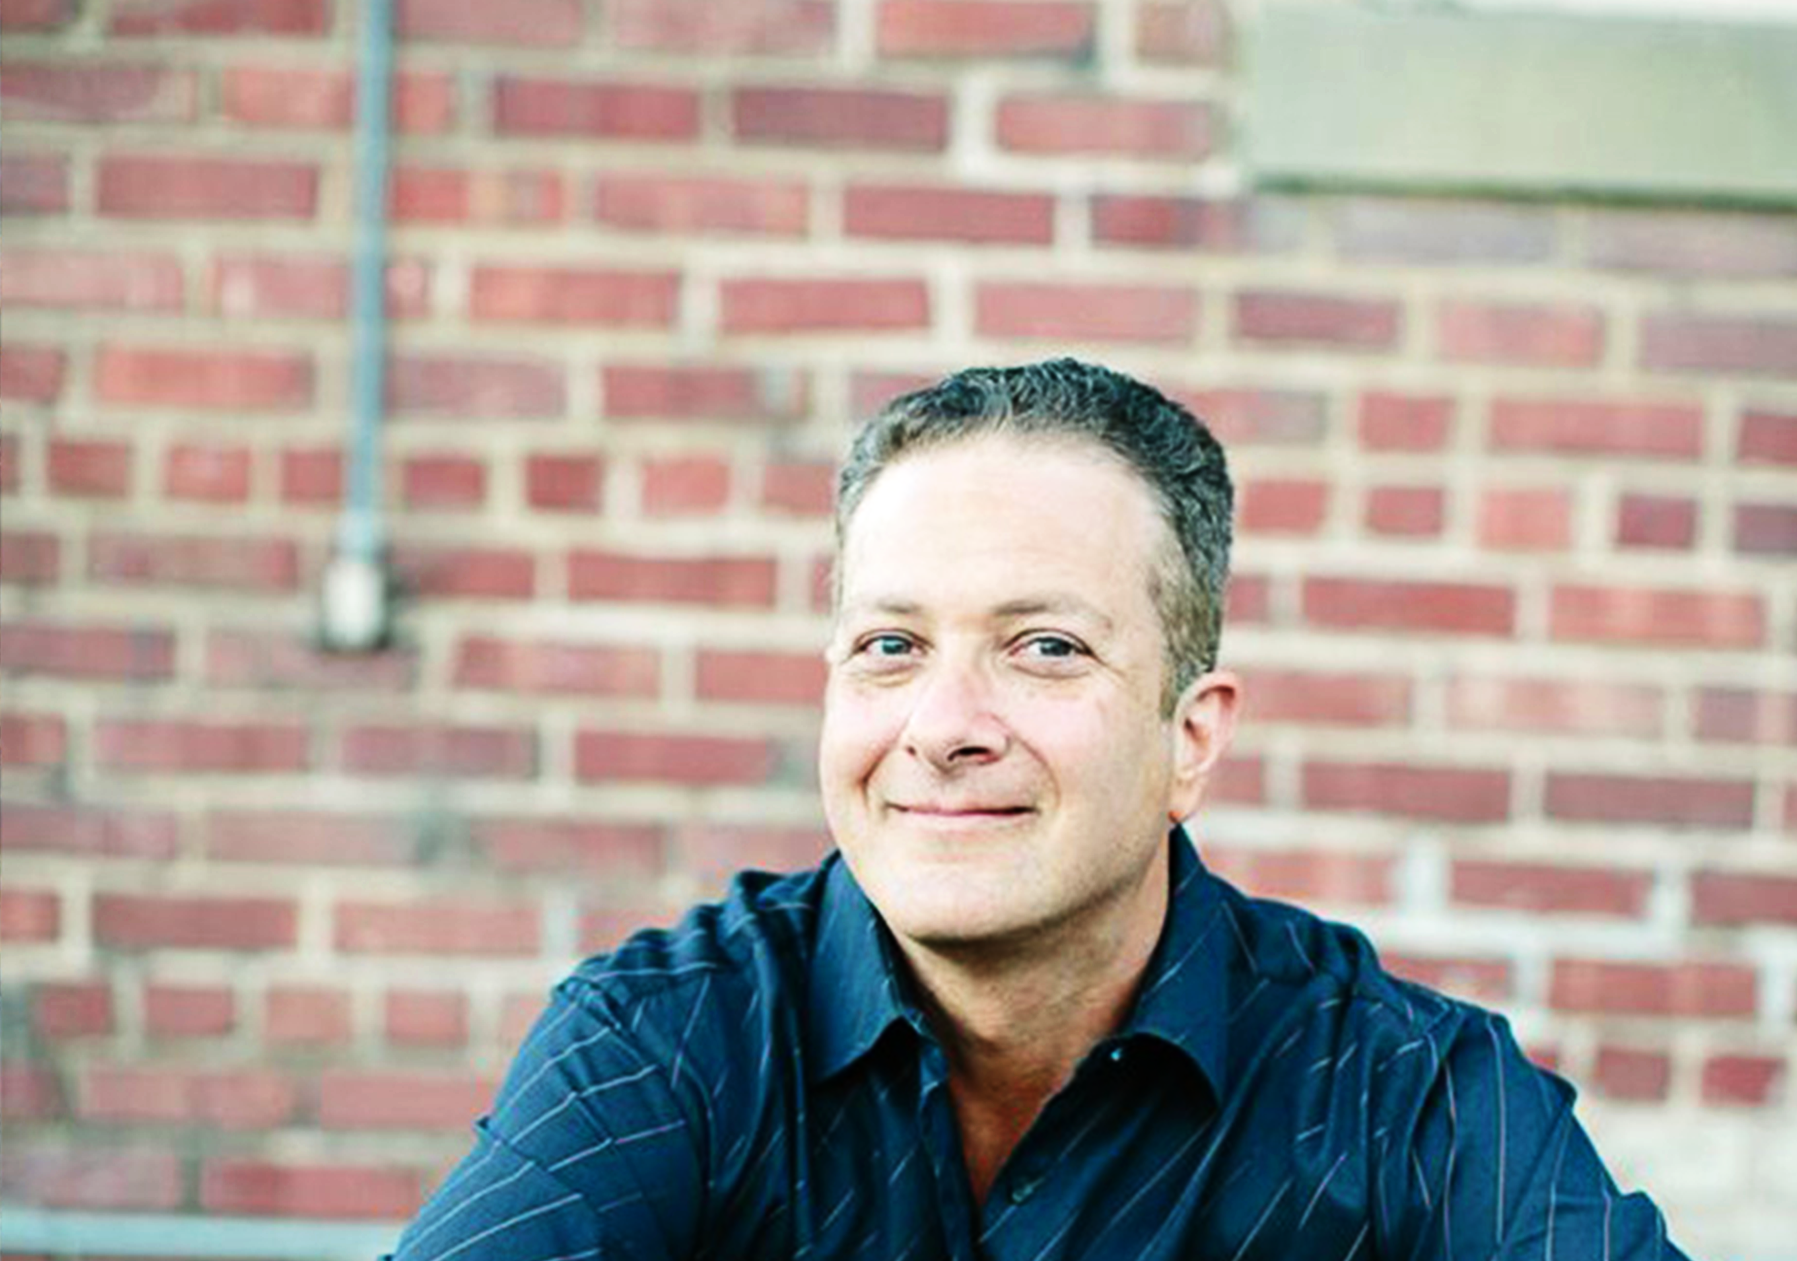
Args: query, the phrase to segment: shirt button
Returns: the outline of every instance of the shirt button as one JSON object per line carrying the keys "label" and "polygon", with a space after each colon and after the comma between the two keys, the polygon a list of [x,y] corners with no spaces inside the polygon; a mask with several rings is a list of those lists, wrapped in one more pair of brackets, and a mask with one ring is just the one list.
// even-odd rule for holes
{"label": "shirt button", "polygon": [[1041,1179],[1022,1179],[1013,1181],[1008,1191],[1008,1198],[1013,1205],[1021,1205],[1033,1196],[1040,1184]]}
{"label": "shirt button", "polygon": [[1110,1061],[1114,1064],[1121,1063],[1124,1058],[1124,1049],[1120,1047],[1114,1047],[1108,1052]]}

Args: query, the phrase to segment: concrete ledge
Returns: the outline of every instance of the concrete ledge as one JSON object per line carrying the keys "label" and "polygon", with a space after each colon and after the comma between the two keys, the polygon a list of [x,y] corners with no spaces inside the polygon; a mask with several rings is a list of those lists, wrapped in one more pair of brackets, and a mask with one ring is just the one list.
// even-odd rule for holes
{"label": "concrete ledge", "polygon": [[246,1261],[366,1261],[393,1248],[405,1224],[163,1214],[54,1211],[8,1204],[0,1206],[0,1248],[13,1252],[68,1256],[93,1255],[173,1259],[232,1258]]}
{"label": "concrete ledge", "polygon": [[1301,0],[1263,0],[1246,29],[1248,93],[1242,140],[1249,171],[1257,184],[1483,192],[1538,196],[1576,194],[1610,198],[1797,205],[1797,25],[1713,23],[1579,15],[1517,14]]}

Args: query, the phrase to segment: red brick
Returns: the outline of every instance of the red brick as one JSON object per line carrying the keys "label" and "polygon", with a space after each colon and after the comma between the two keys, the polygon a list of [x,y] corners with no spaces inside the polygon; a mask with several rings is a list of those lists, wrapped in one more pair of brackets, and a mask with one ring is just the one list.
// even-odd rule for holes
{"label": "red brick", "polygon": [[1665,695],[1660,687],[1571,678],[1508,678],[1475,675],[1451,678],[1447,692],[1447,715],[1450,726],[1504,731],[1629,736],[1652,740],[1664,734]]}
{"label": "red brick", "polygon": [[1253,895],[1303,903],[1350,903],[1360,905],[1383,905],[1392,902],[1395,860],[1391,855],[1350,853],[1337,850],[1301,849],[1271,850],[1206,844],[1205,866]]}
{"label": "red brick", "polygon": [[1493,401],[1488,440],[1493,450],[1696,460],[1702,457],[1704,418],[1701,405],[1587,401],[1576,399],[1528,399],[1503,397]]}
{"label": "red brick", "polygon": [[239,1158],[206,1160],[200,1173],[199,1204],[209,1214],[239,1214],[291,1219],[295,1218],[399,1220],[410,1218],[418,1209],[424,1190],[420,1174],[386,1165],[298,1164]]}
{"label": "red brick", "polygon": [[130,1149],[111,1139],[106,1145],[72,1146],[67,1139],[56,1140],[55,1145],[41,1145],[43,1140],[21,1141],[9,1141],[3,1156],[3,1179],[10,1200],[43,1208],[98,1210],[173,1210],[182,1206],[185,1196],[185,1181],[181,1157],[171,1150]]}
{"label": "red brick", "polygon": [[726,5],[710,0],[612,0],[606,7],[614,45],[625,50],[693,54],[746,54],[753,55],[827,53],[832,49],[835,31],[835,6],[828,0],[736,0]]}
{"label": "red brick", "polygon": [[527,458],[525,469],[525,498],[530,507],[541,510],[595,512],[601,505],[604,461],[595,456],[534,453]]}
{"label": "red brick", "polygon": [[181,443],[170,447],[164,459],[163,493],[170,499],[222,503],[241,503],[249,499],[251,482],[251,453],[248,447],[192,443]]}
{"label": "red brick", "polygon": [[[227,67],[220,80],[220,113],[225,119],[253,126],[279,128],[339,130],[349,129],[356,117],[356,82],[351,70],[257,65]],[[442,133],[456,123],[455,85],[446,73],[401,73],[394,78],[389,109],[392,128],[402,134]]]}
{"label": "red brick", "polygon": [[384,995],[383,1026],[386,1039],[396,1045],[456,1047],[466,1045],[468,1037],[468,1005],[466,995],[453,991],[393,990]]}
{"label": "red brick", "polygon": [[1667,1097],[1671,1074],[1671,1058],[1664,1051],[1654,1051],[1604,1044],[1598,1048],[1593,1074],[1597,1091],[1608,1098],[1636,1101],[1662,1101]]}
{"label": "red brick", "polygon": [[609,172],[600,174],[594,194],[594,216],[599,223],[626,230],[683,234],[801,237],[808,233],[810,191],[804,181],[636,172]]}
{"label": "red brick", "polygon": [[1797,465],[1797,413],[1788,414],[1749,410],[1743,415],[1736,452],[1736,460],[1743,464]]}
{"label": "red brick", "polygon": [[182,265],[174,255],[159,253],[126,253],[96,250],[46,249],[24,250],[9,249],[0,254],[0,302],[9,307],[40,307],[69,310],[178,311],[184,306],[185,288]]}
{"label": "red brick", "polygon": [[340,449],[332,448],[291,448],[281,451],[279,457],[279,494],[284,503],[317,506],[335,505],[341,499],[343,479],[343,458]]}
{"label": "red brick", "polygon": [[575,600],[622,600],[744,607],[771,607],[775,599],[775,562],[765,557],[690,557],[630,555],[579,548],[569,556],[568,595]]}
{"label": "red brick", "polygon": [[[210,274],[210,303],[219,314],[231,317],[265,317],[340,321],[350,310],[350,283],[347,265],[331,256],[236,254],[216,258]],[[388,264],[384,275],[386,313],[394,318],[419,317],[429,312],[430,271],[426,265],[411,260]]]}
{"label": "red brick", "polygon": [[1698,692],[1695,729],[1699,739],[1738,742],[1797,745],[1797,692],[1758,691],[1736,688],[1706,687]]}
{"label": "red brick", "polygon": [[109,984],[103,981],[44,982],[36,987],[32,1000],[33,1026],[43,1036],[54,1039],[106,1036],[115,1031],[114,995]]}
{"label": "red brick", "polygon": [[94,732],[94,753],[99,766],[116,773],[297,773],[310,768],[307,728],[294,723],[184,719],[157,720],[101,720]]}
{"label": "red brick", "polygon": [[179,948],[254,950],[291,948],[297,944],[297,904],[289,898],[263,897],[148,895],[99,893],[94,898],[93,923],[96,940],[103,945],[128,949]]}
{"label": "red brick", "polygon": [[61,496],[89,498],[122,498],[130,493],[134,452],[129,442],[101,439],[52,438],[48,444],[45,463],[46,480],[52,493]]}
{"label": "red brick", "polygon": [[1236,754],[1223,762],[1213,778],[1208,791],[1209,797],[1219,802],[1259,806],[1268,804],[1265,762],[1263,758]]}
{"label": "red brick", "polygon": [[1344,259],[1422,265],[1488,262],[1516,264],[1547,261],[1555,249],[1556,237],[1553,211],[1509,203],[1362,197],[1346,199],[1335,204],[1332,222],[1338,252]]}
{"label": "red brick", "polygon": [[145,64],[83,61],[9,61],[0,94],[9,121],[46,121],[93,124],[142,123],[189,123],[196,117],[196,77],[193,72]]}
{"label": "red brick", "polygon": [[858,416],[870,416],[879,412],[890,402],[899,396],[934,384],[938,378],[937,373],[857,370],[850,376],[850,414]]}
{"label": "red brick", "polygon": [[285,985],[271,987],[264,1000],[262,1036],[269,1044],[279,1046],[343,1046],[351,1040],[353,1029],[350,995],[344,990],[311,986]]}
{"label": "red brick", "polygon": [[17,433],[0,433],[0,494],[10,495],[18,492],[20,484],[20,443]]}
{"label": "red brick", "polygon": [[1348,629],[1376,629],[1436,634],[1475,635],[1509,635],[1515,631],[1515,593],[1508,587],[1477,583],[1390,581],[1312,577],[1302,583],[1303,620],[1314,626]]}
{"label": "red brick", "polygon": [[311,220],[317,211],[319,171],[313,163],[230,157],[105,155],[98,160],[95,207],[102,216],[148,219],[264,220]]}
{"label": "red brick", "polygon": [[563,368],[552,360],[530,357],[506,357],[450,351],[433,353],[409,351],[391,357],[387,374],[387,403],[395,414],[407,416],[465,417],[480,419],[558,417],[566,413],[566,392]]}
{"label": "red brick", "polygon": [[699,699],[732,702],[784,704],[815,707],[821,704],[827,671],[821,654],[720,650],[700,650],[696,663],[696,692]]}
{"label": "red brick", "polygon": [[398,223],[434,223],[538,226],[561,222],[567,214],[567,186],[559,171],[527,169],[478,170],[400,165],[392,170],[388,196],[390,216]]}
{"label": "red brick", "polygon": [[0,765],[16,767],[51,767],[60,765],[67,755],[67,735],[64,720],[60,715],[0,711]]}
{"label": "red brick", "polygon": [[1454,300],[1443,305],[1438,314],[1436,334],[1439,353],[1448,360],[1548,367],[1591,367],[1600,361],[1606,336],[1602,312],[1592,307],[1523,303],[1486,303]]}
{"label": "red brick", "polygon": [[1197,293],[1185,287],[1089,283],[1037,282],[982,282],[976,287],[975,331],[984,336],[1106,342],[1135,342],[1188,345],[1195,335],[1199,308]]}
{"label": "red brick", "polygon": [[212,859],[228,862],[274,863],[308,867],[331,866],[409,866],[419,861],[418,825],[401,817],[349,814],[333,810],[262,810],[218,810],[208,814],[205,825],[205,853]]}
{"label": "red brick", "polygon": [[1480,495],[1477,533],[1480,546],[1496,551],[1561,551],[1571,546],[1573,502],[1568,492],[1557,488],[1502,488],[1486,490]]}
{"label": "red brick", "polygon": [[1410,680],[1404,675],[1357,672],[1338,672],[1252,667],[1243,670],[1243,702],[1251,723],[1285,723],[1374,727],[1406,724],[1410,719],[1412,702]]}
{"label": "red brick", "polygon": [[996,114],[996,139],[1002,149],[1034,155],[1069,155],[1195,161],[1207,157],[1214,147],[1216,126],[1210,106],[1186,100],[1147,100],[1091,95],[1013,95],[1000,99]]}
{"label": "red brick", "polygon": [[455,1072],[412,1072],[333,1069],[322,1073],[318,1086],[318,1121],[324,1128],[335,1130],[411,1130],[465,1133],[476,1118],[488,1109],[499,1082],[494,1078]]}
{"label": "red brick", "polygon": [[1614,537],[1618,548],[1646,548],[1688,550],[1694,545],[1697,535],[1697,503],[1688,497],[1639,494],[1624,494],[1618,504]]}
{"label": "red brick", "polygon": [[333,939],[337,950],[354,954],[401,954],[527,956],[535,954],[541,947],[539,912],[535,903],[513,903],[456,899],[414,899],[406,902],[384,903],[345,901],[335,907]]}
{"label": "red brick", "polygon": [[1303,216],[1293,205],[1261,198],[1215,199],[1155,194],[1099,194],[1092,197],[1090,210],[1092,239],[1096,244],[1189,250],[1230,254],[1289,251],[1302,242]]}
{"label": "red brick", "polygon": [[9,154],[0,157],[0,215],[64,215],[70,208],[68,157],[60,154]]}
{"label": "red brick", "polygon": [[491,689],[549,695],[613,696],[652,699],[660,693],[660,653],[653,647],[567,643],[538,640],[510,640],[484,635],[469,635],[458,644],[453,671],[453,686],[459,689]]}
{"label": "red brick", "polygon": [[174,407],[228,411],[295,410],[310,407],[314,396],[313,362],[310,353],[216,348],[202,349],[114,345],[100,347],[96,369],[96,392],[101,401],[120,405]]}
{"label": "red brick", "polygon": [[1605,774],[1590,772],[1548,772],[1545,790],[1544,806],[1547,817],[1574,822],[1650,824],[1666,828],[1689,827],[1734,830],[1751,828],[1754,810],[1754,783],[1745,779],[1702,778],[1664,774],[1656,775]]}
{"label": "red brick", "polygon": [[90,539],[88,577],[105,583],[185,586],[271,592],[296,590],[299,582],[299,556],[296,544],[285,539],[127,534],[98,532]]}
{"label": "red brick", "polygon": [[603,369],[601,382],[605,415],[611,419],[737,420],[776,422],[800,419],[807,413],[810,398],[809,375],[788,369],[676,364],[609,364]]}
{"label": "red brick", "polygon": [[575,744],[575,776],[582,782],[648,781],[695,786],[766,783],[776,768],[778,749],[773,741],[761,738],[659,734],[642,732],[584,730],[577,733]]}
{"label": "red brick", "polygon": [[680,281],[677,273],[486,265],[473,269],[468,312],[476,320],[564,323],[612,327],[671,328],[678,314]]}
{"label": "red brick", "polygon": [[50,1068],[27,1064],[0,1062],[0,1118],[8,1122],[23,1121],[46,1121],[58,1119],[66,1110],[58,1074]]}
{"label": "red brick", "polygon": [[8,32],[47,31],[59,29],[72,21],[76,14],[74,0],[0,0],[0,28]]}
{"label": "red brick", "polygon": [[1738,213],[1674,213],[1658,207],[1652,211],[1616,210],[1594,212],[1586,216],[1584,235],[1586,261],[1595,267],[1683,276],[1709,276],[1761,280],[1778,275],[1797,276],[1797,234],[1787,217]]}
{"label": "red brick", "polygon": [[1271,619],[1271,584],[1267,576],[1233,573],[1226,592],[1225,624],[1232,626],[1240,624],[1267,624]]}
{"label": "red brick", "polygon": [[1797,876],[1783,876],[1760,872],[1698,871],[1692,878],[1692,918],[1695,923],[1705,925],[1797,924]]}
{"label": "red brick", "polygon": [[1766,1105],[1774,1100],[1787,1075],[1787,1061],[1775,1055],[1719,1054],[1704,1060],[1701,1079],[1701,1099],[1707,1105]]}
{"label": "red brick", "polygon": [[173,677],[175,644],[172,631],[153,627],[130,629],[57,622],[32,621],[0,623],[0,669],[9,675],[42,674],[68,678],[154,680]]}
{"label": "red brick", "polygon": [[1536,913],[1572,913],[1636,918],[1643,915],[1653,879],[1649,872],[1606,867],[1462,859],[1452,863],[1451,896],[1455,902],[1476,906],[1490,906]]}
{"label": "red brick", "polygon": [[111,15],[110,34],[123,36],[199,35],[204,36],[273,35],[296,36],[320,36],[329,33],[331,18],[330,0],[122,0]]}
{"label": "red brick", "polygon": [[500,136],[552,136],[659,142],[695,141],[699,135],[700,99],[697,91],[681,88],[500,75],[493,88],[493,130]]}
{"label": "red brick", "polygon": [[478,509],[486,501],[486,462],[473,457],[448,455],[416,455],[403,460],[400,467],[401,497],[406,507],[430,510]]}
{"label": "red brick", "polygon": [[1797,556],[1797,507],[1779,503],[1746,503],[1735,505],[1733,526],[1733,546],[1738,553],[1756,556]]}
{"label": "red brick", "polygon": [[293,1119],[298,1095],[290,1078],[267,1070],[199,1071],[131,1065],[103,1065],[89,1068],[82,1075],[81,1110],[83,1117],[114,1122],[197,1123],[227,1130],[261,1130],[275,1127]]}
{"label": "red brick", "polygon": [[404,39],[424,42],[439,41],[487,45],[501,45],[564,50],[580,44],[586,29],[585,7],[580,0],[509,0],[505,5],[471,5],[458,0],[399,0],[396,12],[397,33]]}
{"label": "red brick", "polygon": [[1328,403],[1321,394],[1309,391],[1274,389],[1245,388],[1191,391],[1175,389],[1171,396],[1205,420],[1219,439],[1232,449],[1241,445],[1306,446],[1318,444],[1327,432]]}
{"label": "red brick", "polygon": [[774,460],[764,464],[760,504],[765,509],[807,517],[828,517],[831,513],[834,500],[835,476],[834,466],[827,462],[798,462]]}
{"label": "red brick", "polygon": [[1652,589],[1561,584],[1552,589],[1549,631],[1558,640],[1644,645],[1692,645],[1719,648],[1753,648],[1764,643],[1766,615],[1762,596],[1745,592]]}
{"label": "red brick", "polygon": [[[843,197],[843,230],[847,236],[897,240],[946,241],[968,244],[1048,245],[1054,236],[1054,199],[1048,194],[992,191],[958,187],[865,183],[850,185]],[[1008,0],[1001,7],[1018,8]]]}
{"label": "red brick", "polygon": [[1326,518],[1331,488],[1327,482],[1306,478],[1278,478],[1266,477],[1251,480],[1240,486],[1239,527],[1245,534],[1313,535],[1320,531]]}
{"label": "red brick", "polygon": [[149,984],[144,987],[143,1008],[146,1033],[152,1037],[182,1038],[193,1037],[217,1037],[229,1034],[236,1025],[236,1002],[230,990],[214,986]]}
{"label": "red brick", "polygon": [[1766,318],[1666,314],[1645,316],[1642,321],[1639,365],[1646,370],[1744,375],[1766,375],[1790,379],[1797,376],[1797,320]]}
{"label": "red brick", "polygon": [[816,865],[833,847],[829,834],[821,829],[721,826],[706,824],[690,828],[680,839],[686,859],[684,867],[714,890],[721,891],[726,881],[739,870],[799,871]]}
{"label": "red brick", "polygon": [[877,50],[882,57],[968,57],[991,59],[1012,56],[1048,56],[1076,58],[1093,53],[1094,15],[1091,5],[1063,0],[1036,0],[1025,4],[1016,0],[882,0],[877,15]]}
{"label": "red brick", "polygon": [[15,888],[2,888],[0,892],[0,940],[11,943],[54,942],[61,933],[61,897],[54,890]]}
{"label": "red brick", "polygon": [[1367,492],[1363,520],[1367,533],[1385,536],[1427,538],[1441,536],[1446,516],[1446,492],[1438,486],[1372,486]]}
{"label": "red brick", "polygon": [[407,543],[392,549],[393,568],[405,590],[415,595],[437,599],[497,599],[526,600],[534,598],[537,589],[535,557],[530,552],[513,549],[445,546],[431,547]]}
{"label": "red brick", "polygon": [[1509,816],[1510,775],[1504,770],[1311,760],[1302,767],[1303,797],[1306,808],[1365,812],[1469,824],[1504,822]]}
{"label": "red brick", "polygon": [[930,321],[930,295],[921,279],[839,278],[806,277],[801,279],[759,278],[726,279],[720,286],[721,329],[725,334],[848,333],[926,328]]}
{"label": "red brick", "polygon": [[735,89],[731,97],[732,128],[737,139],[752,143],[906,151],[939,152],[946,147],[949,131],[948,99],[944,94],[859,88],[760,86]]}
{"label": "red brick", "polygon": [[418,663],[416,650],[396,647],[378,654],[341,654],[325,651],[299,631],[274,631],[213,629],[206,639],[205,673],[208,684],[217,687],[244,687],[311,691],[342,688],[365,692],[398,691],[412,687],[416,680]]}
{"label": "red brick", "polygon": [[646,461],[642,470],[640,504],[645,516],[716,515],[728,503],[731,478],[730,466],[727,461],[708,456],[673,457]]}
{"label": "red brick", "polygon": [[15,344],[0,346],[0,398],[16,402],[46,404],[56,402],[61,395],[65,376],[66,356],[62,349]]}
{"label": "red brick", "polygon": [[49,852],[93,858],[169,859],[176,853],[178,838],[178,822],[172,814],[149,810],[111,810],[87,806],[31,805],[20,802],[4,802],[0,804],[0,821],[7,850]]}
{"label": "red brick", "polygon": [[1396,345],[1402,329],[1401,304],[1393,299],[1360,298],[1316,292],[1252,290],[1236,294],[1233,306],[1233,336],[1239,341],[1298,344],[1359,349],[1390,349]]}
{"label": "red brick", "polygon": [[1189,66],[1214,66],[1223,63],[1228,37],[1227,13],[1220,0],[1143,0],[1137,11],[1135,50],[1140,59],[1152,63],[1170,63]]}
{"label": "red brick", "polygon": [[530,779],[536,774],[537,756],[535,733],[529,726],[353,724],[342,733],[338,763],[351,773],[380,776],[458,776],[509,779]]}
{"label": "red brick", "polygon": [[665,864],[666,837],[660,824],[573,819],[558,815],[552,818],[506,818],[476,822],[472,828],[473,842],[496,869],[503,872],[576,872],[604,875],[609,881],[634,876],[646,878],[660,874]]}
{"label": "red brick", "polygon": [[1553,961],[1549,1004],[1556,1010],[1595,1014],[1701,1018],[1751,1017],[1757,1009],[1756,974],[1751,968],[1738,964],[1693,962],[1667,964],[1560,958]]}

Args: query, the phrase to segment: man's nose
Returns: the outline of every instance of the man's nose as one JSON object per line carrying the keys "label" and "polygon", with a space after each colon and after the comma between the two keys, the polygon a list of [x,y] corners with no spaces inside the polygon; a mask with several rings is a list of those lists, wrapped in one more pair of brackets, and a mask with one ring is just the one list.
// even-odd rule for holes
{"label": "man's nose", "polygon": [[1008,730],[995,711],[992,681],[976,663],[956,663],[938,658],[920,680],[903,734],[904,750],[945,773],[961,766],[994,760],[1003,755],[1009,741]]}

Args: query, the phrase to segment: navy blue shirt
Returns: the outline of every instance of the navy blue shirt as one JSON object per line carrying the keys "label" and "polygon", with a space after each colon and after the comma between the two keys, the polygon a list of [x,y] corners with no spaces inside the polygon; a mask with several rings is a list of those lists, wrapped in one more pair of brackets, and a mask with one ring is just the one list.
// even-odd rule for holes
{"label": "navy blue shirt", "polygon": [[1501,1017],[1388,976],[1361,935],[1288,906],[1248,898],[1208,873],[1179,832],[1171,842],[1172,899],[1161,938],[1127,1022],[1095,1047],[1012,1153],[982,1205],[972,1200],[947,1087],[947,1066],[882,922],[839,858],[797,877],[739,876],[725,902],[695,909],[676,930],[644,933],[574,972],[526,1041],[471,1152],[400,1240],[397,1261],[525,1261],[848,1258],[924,1261],[1199,1258],[1216,1261],[1680,1258],[1650,1200],[1619,1193],[1572,1113],[1572,1088],[1526,1061]]}

